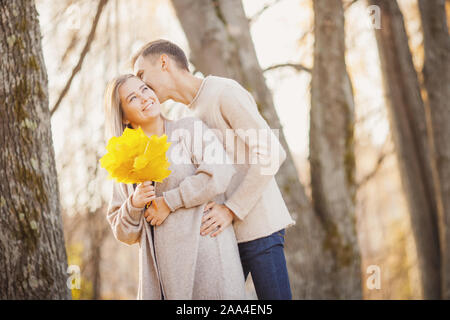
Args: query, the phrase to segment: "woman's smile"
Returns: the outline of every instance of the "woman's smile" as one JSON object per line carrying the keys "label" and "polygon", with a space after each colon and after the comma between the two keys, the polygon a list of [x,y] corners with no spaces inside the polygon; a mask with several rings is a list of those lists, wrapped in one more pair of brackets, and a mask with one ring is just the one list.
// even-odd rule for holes
{"label": "woman's smile", "polygon": [[154,105],[154,101],[150,101],[150,102],[146,104],[142,110],[143,112],[144,110],[144,112],[148,110]]}

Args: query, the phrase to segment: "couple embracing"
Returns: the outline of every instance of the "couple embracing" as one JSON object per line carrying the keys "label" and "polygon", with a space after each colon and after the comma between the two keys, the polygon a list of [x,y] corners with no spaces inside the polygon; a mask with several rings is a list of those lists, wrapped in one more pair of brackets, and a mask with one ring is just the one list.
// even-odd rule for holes
{"label": "couple embracing", "polygon": [[[251,272],[258,299],[292,299],[284,251],[285,229],[293,223],[274,178],[275,173],[286,157],[286,153],[259,112],[252,95],[234,80],[213,76],[200,79],[189,72],[187,59],[182,49],[167,40],[157,40],[149,43],[136,53],[132,60],[134,74],[122,75],[110,81],[105,93],[105,126],[108,137],[121,135],[126,127],[136,129],[140,126],[147,136],[166,134],[171,144],[167,152],[171,173],[163,182],[153,185],[149,182],[133,185],[114,182],[107,213],[107,218],[116,239],[130,245],[136,243],[140,246],[138,299],[245,299],[245,280]],[[173,121],[166,118],[160,113],[160,103],[170,99],[186,104],[195,116]],[[270,140],[245,136],[251,131],[265,133]],[[155,204],[145,208],[151,200]]]}

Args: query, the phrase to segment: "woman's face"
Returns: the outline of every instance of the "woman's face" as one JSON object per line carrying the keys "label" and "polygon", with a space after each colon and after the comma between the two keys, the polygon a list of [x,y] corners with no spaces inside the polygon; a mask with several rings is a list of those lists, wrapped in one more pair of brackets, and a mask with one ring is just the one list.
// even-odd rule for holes
{"label": "woman's face", "polygon": [[131,77],[124,82],[118,89],[119,94],[124,114],[124,120],[128,120],[132,124],[133,128],[136,128],[142,124],[152,121],[160,116],[160,104],[158,99],[153,90],[148,87],[143,81],[135,77]]}

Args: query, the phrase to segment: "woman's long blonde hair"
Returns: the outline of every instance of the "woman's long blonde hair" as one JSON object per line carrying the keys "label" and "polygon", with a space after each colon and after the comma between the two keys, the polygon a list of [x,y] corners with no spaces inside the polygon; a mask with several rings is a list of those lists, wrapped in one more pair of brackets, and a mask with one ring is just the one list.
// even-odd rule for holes
{"label": "woman's long blonde hair", "polygon": [[107,140],[114,136],[121,136],[127,125],[123,123],[123,119],[124,115],[119,93],[119,87],[129,79],[136,76],[132,74],[125,74],[117,77],[111,80],[108,84],[105,91],[104,100],[105,126],[105,133]]}

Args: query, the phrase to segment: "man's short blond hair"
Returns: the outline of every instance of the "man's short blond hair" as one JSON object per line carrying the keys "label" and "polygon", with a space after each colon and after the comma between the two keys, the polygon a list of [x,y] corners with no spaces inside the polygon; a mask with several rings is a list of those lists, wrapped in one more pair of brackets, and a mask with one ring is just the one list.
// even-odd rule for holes
{"label": "man's short blond hair", "polygon": [[188,61],[184,52],[180,47],[173,43],[167,40],[159,39],[148,43],[141,47],[132,57],[130,61],[131,66],[133,69],[137,59],[141,56],[146,57],[152,55],[158,55],[165,54],[169,56],[176,61],[177,66],[182,69],[189,71],[188,65]]}

